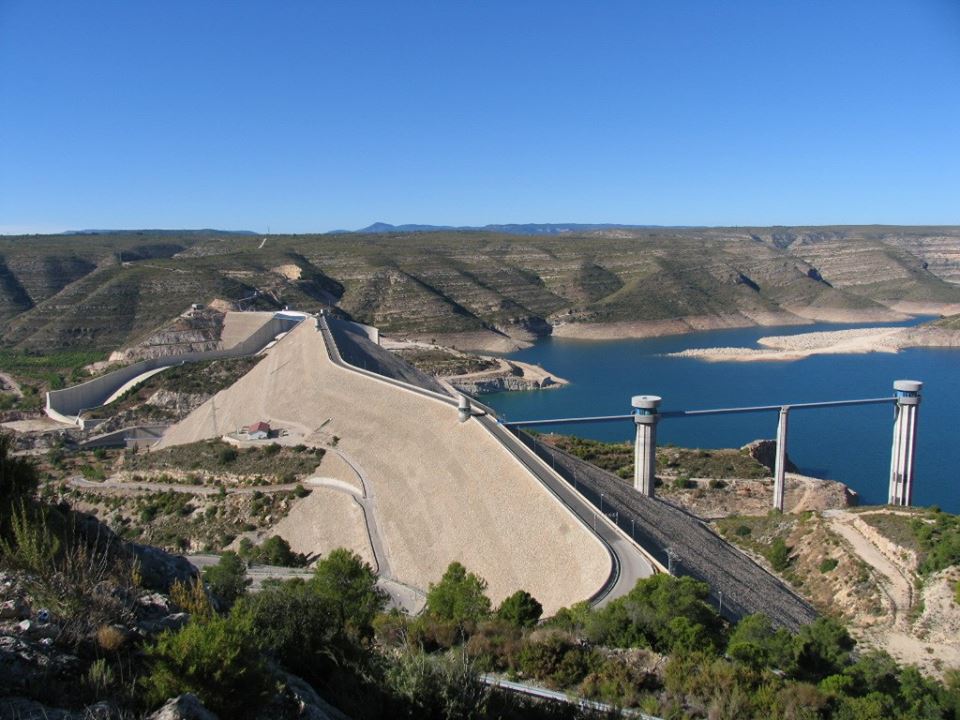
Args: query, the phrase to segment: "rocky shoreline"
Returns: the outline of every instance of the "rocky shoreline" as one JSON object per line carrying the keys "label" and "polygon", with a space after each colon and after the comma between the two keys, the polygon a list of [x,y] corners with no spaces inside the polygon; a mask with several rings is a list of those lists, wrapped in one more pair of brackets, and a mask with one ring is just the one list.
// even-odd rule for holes
{"label": "rocky shoreline", "polygon": [[823,354],[858,354],[874,352],[896,353],[903,349],[918,347],[934,347],[953,348],[960,347],[960,329],[927,324],[916,327],[904,327],[870,328],[817,332],[786,336],[772,336],[760,338],[758,342],[761,348],[734,347],[696,348],[668,354],[667,357],[690,357],[710,361],[746,362],[755,361],[790,361]]}

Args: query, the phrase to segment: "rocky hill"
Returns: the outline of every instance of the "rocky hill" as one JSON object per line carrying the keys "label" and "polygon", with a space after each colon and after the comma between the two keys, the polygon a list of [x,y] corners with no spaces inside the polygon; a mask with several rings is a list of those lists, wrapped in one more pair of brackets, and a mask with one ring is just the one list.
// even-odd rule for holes
{"label": "rocky hill", "polygon": [[904,312],[937,312],[960,301],[960,227],[654,228],[571,227],[561,234],[513,235],[495,232],[435,229],[427,231],[274,236],[204,232],[141,232],[0,238],[0,336],[5,345],[26,349],[112,349],[143,338],[191,305],[219,298],[244,307],[274,308],[289,305],[309,310],[334,303],[354,318],[398,335],[453,338],[459,347],[508,347],[552,332],[572,336],[613,337],[682,331],[701,328],[826,321],[896,319]]}

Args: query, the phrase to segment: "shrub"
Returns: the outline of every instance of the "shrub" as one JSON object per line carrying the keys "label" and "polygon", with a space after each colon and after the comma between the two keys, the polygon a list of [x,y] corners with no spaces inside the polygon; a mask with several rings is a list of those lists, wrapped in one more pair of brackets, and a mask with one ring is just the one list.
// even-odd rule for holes
{"label": "shrub", "polygon": [[521,647],[521,629],[517,624],[499,619],[483,621],[471,636],[465,646],[466,652],[482,671],[495,671],[514,670]]}
{"label": "shrub", "polygon": [[790,549],[786,544],[782,537],[776,537],[772,543],[766,554],[768,560],[775,571],[782,572],[788,568],[790,563],[790,556],[789,558]]}
{"label": "shrub", "polygon": [[561,688],[570,687],[578,683],[593,669],[599,665],[599,658],[594,651],[578,645],[569,634],[558,631],[551,631],[539,637],[531,636],[521,649],[518,658],[520,670],[526,675]]}
{"label": "shrub", "polygon": [[127,638],[126,634],[119,628],[115,626],[104,624],[97,629],[96,636],[97,645],[103,650],[107,652],[113,653],[118,651],[125,645]]}
{"label": "shrub", "polygon": [[808,625],[802,627],[794,639],[793,655],[800,677],[816,681],[839,672],[849,663],[851,653],[856,643],[839,622],[830,618],[821,617]]}
{"label": "shrub", "polygon": [[706,603],[709,590],[707,585],[687,577],[680,578],[663,574],[638,581],[630,593],[609,603],[603,608],[590,614],[587,623],[587,635],[595,642],[619,647],[650,646],[662,652],[685,648],[718,649],[721,637],[722,623],[716,611]]}
{"label": "shrub", "polygon": [[269,676],[255,642],[254,630],[247,615],[232,614],[227,617],[214,616],[201,620],[194,620],[179,631],[163,633],[145,652],[151,668],[141,681],[148,703],[153,707],[169,698],[185,693],[195,693],[206,707],[223,717],[250,717],[258,707],[269,686]]}
{"label": "shrub", "polygon": [[245,538],[241,541],[239,555],[243,558],[256,563],[286,567],[304,567],[308,562],[307,556],[292,551],[288,541],[279,536],[272,536],[258,546],[254,545],[249,539]]}
{"label": "shrub", "polygon": [[616,658],[610,658],[603,662],[599,669],[592,672],[583,680],[580,690],[586,697],[611,703],[620,706],[635,706],[641,702],[643,690],[655,688],[656,682],[649,675],[629,662]]}
{"label": "shrub", "polygon": [[0,537],[0,551],[5,561],[16,567],[44,576],[52,572],[55,560],[61,548],[60,538],[53,532],[48,523],[49,512],[46,508],[30,509],[22,499],[18,511],[12,512],[8,520],[8,529],[9,541]]}
{"label": "shrub", "polygon": [[229,446],[221,449],[218,455],[219,463],[225,465],[234,462],[237,458],[238,454],[235,448]]}
{"label": "shrub", "polygon": [[301,580],[292,580],[282,583],[270,584],[258,593],[243,597],[233,609],[232,615],[247,615],[259,647],[269,653],[289,670],[310,679],[322,675],[324,667],[329,663],[334,640],[339,634],[333,609],[309,584]]}
{"label": "shrub", "polygon": [[220,558],[217,564],[205,569],[202,577],[212,593],[223,601],[228,608],[233,605],[236,600],[244,594],[251,581],[246,575],[246,569],[245,564],[238,554],[228,550]]}
{"label": "shrub", "polygon": [[487,583],[476,575],[468,572],[464,566],[457,562],[451,562],[438,584],[431,583],[428,590],[426,605],[428,613],[439,618],[453,621],[461,625],[467,622],[476,622],[490,613],[490,600],[485,594]]}
{"label": "shrub", "polygon": [[277,454],[281,451],[281,446],[276,443],[271,443],[263,447],[263,451],[266,456],[273,456]]}
{"label": "shrub", "polygon": [[192,617],[203,618],[208,618],[214,614],[210,600],[202,583],[196,579],[186,582],[177,579],[171,584],[169,596],[172,602],[183,611],[189,613]]}
{"label": "shrub", "polygon": [[390,664],[386,676],[386,684],[391,695],[402,708],[394,715],[415,718],[453,718],[472,720],[487,717],[486,706],[491,693],[479,680],[467,655],[463,653],[451,656],[432,656],[416,652],[407,652],[400,655]]}
{"label": "shrub", "polygon": [[818,568],[821,573],[826,573],[830,572],[836,568],[838,564],[838,560],[835,558],[826,558],[820,562]]}
{"label": "shrub", "polygon": [[310,490],[306,489],[302,484],[297,484],[293,491],[294,496],[298,498],[302,498],[307,496],[310,494]]}
{"label": "shrub", "polygon": [[113,669],[104,658],[97,658],[90,666],[84,678],[84,683],[95,698],[104,695],[113,686],[116,681],[115,673]]}
{"label": "shrub", "polygon": [[534,597],[524,590],[519,590],[503,601],[497,610],[497,617],[517,627],[530,627],[535,626],[542,614],[543,610],[542,606]]}
{"label": "shrub", "polygon": [[750,527],[746,525],[740,525],[734,530],[735,534],[739,537],[746,537],[751,535],[752,531]]}
{"label": "shrub", "polygon": [[8,523],[15,507],[29,501],[32,497],[38,485],[38,478],[35,466],[26,458],[12,456],[11,440],[9,435],[0,434],[0,537],[8,536],[9,529]]}
{"label": "shrub", "polygon": [[771,621],[766,615],[760,613],[746,616],[737,624],[729,639],[727,646],[727,655],[738,662],[758,670],[768,668],[787,669],[792,661],[793,639],[789,632],[783,629],[774,630]]}

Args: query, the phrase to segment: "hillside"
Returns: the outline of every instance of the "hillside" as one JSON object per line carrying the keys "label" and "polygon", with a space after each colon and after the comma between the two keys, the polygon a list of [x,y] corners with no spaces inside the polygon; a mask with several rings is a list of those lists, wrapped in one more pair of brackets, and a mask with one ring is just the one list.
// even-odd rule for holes
{"label": "hillside", "polygon": [[509,347],[548,333],[577,336],[615,337],[685,331],[694,328],[854,320],[895,320],[905,312],[938,312],[960,300],[960,227],[626,228],[564,226],[563,233],[514,235],[494,232],[438,229],[404,232],[379,227],[380,232],[263,237],[203,231],[121,232],[0,238],[0,337],[5,346],[38,351],[57,349],[110,350],[145,337],[192,304],[218,300],[266,309],[290,305],[307,311],[334,303],[355,319],[378,326],[388,333],[431,338],[441,334],[458,347]]}

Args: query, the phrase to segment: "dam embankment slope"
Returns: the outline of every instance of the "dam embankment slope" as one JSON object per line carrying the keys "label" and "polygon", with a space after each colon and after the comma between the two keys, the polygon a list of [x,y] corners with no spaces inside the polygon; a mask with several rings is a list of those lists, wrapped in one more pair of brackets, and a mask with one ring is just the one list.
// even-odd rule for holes
{"label": "dam embankment slope", "polygon": [[[612,567],[606,548],[478,422],[459,423],[455,406],[343,368],[330,360],[316,322],[308,318],[277,343],[265,359],[237,383],[213,397],[167,433],[160,446],[164,447],[217,437],[259,420],[297,430],[307,442],[324,443],[336,436],[336,447],[360,469],[376,505],[376,521],[394,578],[423,589],[440,578],[447,565],[455,559],[487,580],[491,597],[495,603],[522,587],[539,599],[548,615],[561,607],[590,597],[607,582]],[[326,522],[319,509],[313,522]]]}

